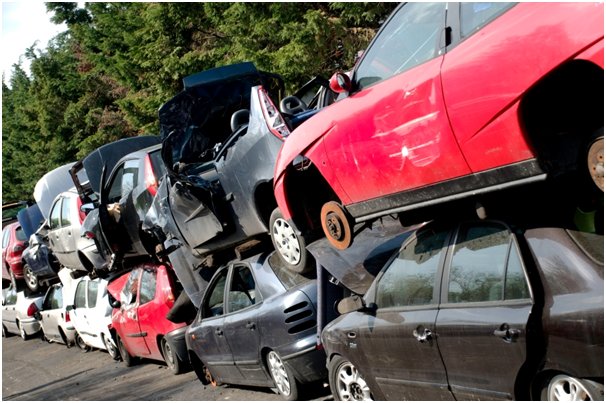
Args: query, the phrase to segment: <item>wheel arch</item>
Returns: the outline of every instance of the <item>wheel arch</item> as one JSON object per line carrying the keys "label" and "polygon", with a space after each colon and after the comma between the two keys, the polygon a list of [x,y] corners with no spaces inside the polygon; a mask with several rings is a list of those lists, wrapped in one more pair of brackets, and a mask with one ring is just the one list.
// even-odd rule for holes
{"label": "wheel arch", "polygon": [[254,194],[254,204],[257,215],[269,230],[269,225],[270,217],[273,211],[277,206],[276,198],[275,198],[273,190],[273,182],[270,180],[261,182],[255,187]]}
{"label": "wheel arch", "polygon": [[559,66],[536,83],[522,96],[518,111],[521,127],[539,159],[543,169],[549,172],[557,174],[576,168],[578,158],[590,136],[604,124],[604,71],[602,67],[585,60],[571,60]]}

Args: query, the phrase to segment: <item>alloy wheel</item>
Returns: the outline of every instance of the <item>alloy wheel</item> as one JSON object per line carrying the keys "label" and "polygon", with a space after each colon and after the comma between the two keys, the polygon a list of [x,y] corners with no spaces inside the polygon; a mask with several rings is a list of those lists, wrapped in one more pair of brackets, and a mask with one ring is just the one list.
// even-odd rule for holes
{"label": "alloy wheel", "polygon": [[287,263],[294,265],[298,264],[301,259],[301,249],[295,232],[291,225],[283,218],[279,218],[274,221],[272,231],[276,247],[278,251]]}
{"label": "alloy wheel", "polygon": [[37,291],[38,287],[38,280],[36,275],[34,274],[29,265],[25,264],[24,267],[24,277],[27,285],[29,289],[33,291]]}
{"label": "alloy wheel", "polygon": [[278,354],[273,351],[268,353],[267,358],[268,366],[276,387],[281,395],[285,396],[289,396],[291,392],[291,388],[290,381],[288,374],[284,365],[281,359]]}
{"label": "alloy wheel", "polygon": [[580,401],[593,400],[593,399],[589,391],[581,380],[567,375],[558,375],[551,380],[547,389],[547,400],[552,401]]}
{"label": "alloy wheel", "polygon": [[369,387],[356,368],[349,362],[344,362],[337,371],[336,384],[339,400],[360,401],[365,401],[372,400]]}
{"label": "alloy wheel", "polygon": [[102,337],[103,337],[103,341],[109,354],[114,360],[118,360],[120,356],[119,352],[111,337],[106,334],[103,334]]}

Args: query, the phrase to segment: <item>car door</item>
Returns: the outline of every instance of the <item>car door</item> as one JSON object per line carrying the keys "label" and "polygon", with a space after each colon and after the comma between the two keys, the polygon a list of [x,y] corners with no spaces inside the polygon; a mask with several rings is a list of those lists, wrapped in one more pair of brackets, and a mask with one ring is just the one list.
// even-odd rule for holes
{"label": "car door", "polygon": [[40,313],[40,322],[46,337],[51,340],[62,340],[59,331],[59,320],[62,314],[63,309],[61,288],[55,285],[48,289],[44,299]]}
{"label": "car door", "polygon": [[48,237],[51,248],[53,252],[62,265],[67,267],[71,267],[71,262],[67,253],[68,247],[64,241],[63,236],[63,229],[61,225],[61,214],[63,199],[64,198],[60,197],[55,200],[50,211],[48,225],[49,223],[49,232]]}
{"label": "car door", "polygon": [[161,359],[162,357],[157,344],[156,338],[159,334],[157,329],[161,326],[162,321],[166,321],[166,317],[160,317],[160,308],[155,300],[157,288],[157,277],[158,273],[155,267],[148,266],[142,269],[139,289],[137,313],[138,321],[142,337],[149,354],[159,354],[156,358]]}
{"label": "car door", "polygon": [[134,356],[145,356],[150,354],[149,350],[145,340],[146,333],[141,330],[140,326],[138,313],[141,273],[142,269],[133,269],[120,294],[120,298],[121,304],[118,319],[118,324],[120,331],[122,340],[130,354]]}
{"label": "car door", "polygon": [[406,242],[397,255],[387,264],[366,296],[367,302],[376,304],[376,311],[374,315],[366,314],[358,331],[348,332],[348,340],[363,357],[360,358],[380,388],[387,400],[453,400],[453,395],[449,392],[447,375],[439,353],[440,338],[436,338],[435,320],[438,313],[439,289],[441,270],[446,252],[446,246],[449,239],[449,230],[428,230],[420,231],[414,238]]}
{"label": "car door", "polygon": [[324,138],[326,160],[320,162],[331,167],[331,171],[325,170],[324,174],[332,177],[345,189],[349,204],[385,196],[468,174],[470,170],[462,156],[449,124],[443,98],[440,71],[447,43],[446,3],[413,2],[401,6],[384,25],[366,51],[353,73],[352,91],[349,97],[331,106],[331,115],[340,117]]}
{"label": "car door", "polygon": [[439,348],[449,376],[449,384],[457,400],[499,400],[515,398],[514,389],[516,378],[527,357],[527,324],[533,307],[522,259],[515,238],[509,228],[503,224],[494,222],[466,223],[459,228],[456,241],[449,254],[449,270],[445,272],[443,282],[442,301],[436,324]]}
{"label": "car door", "polygon": [[6,291],[3,301],[2,323],[10,333],[18,334],[19,330],[16,323],[17,313],[16,309],[17,297],[17,293],[15,289],[11,285]]}
{"label": "car door", "polygon": [[234,363],[245,379],[256,381],[264,381],[268,379],[267,374],[262,363],[259,349],[260,343],[260,331],[257,322],[259,312],[262,307],[262,298],[256,286],[255,280],[249,265],[237,265],[232,268],[227,296],[227,309],[228,313],[225,317],[224,328],[224,334],[233,356]]}
{"label": "car door", "polygon": [[87,283],[91,280],[85,279],[81,279],[76,286],[73,303],[70,315],[73,325],[76,330],[84,340],[90,339],[91,335],[90,327],[88,321],[87,289]]}
{"label": "car door", "polygon": [[241,375],[234,363],[233,354],[227,341],[224,328],[225,320],[226,287],[229,268],[227,267],[222,269],[219,273],[215,275],[203,297],[200,311],[201,319],[199,325],[195,330],[195,336],[196,340],[200,340],[200,357],[215,377],[224,380],[236,380],[241,379]]}

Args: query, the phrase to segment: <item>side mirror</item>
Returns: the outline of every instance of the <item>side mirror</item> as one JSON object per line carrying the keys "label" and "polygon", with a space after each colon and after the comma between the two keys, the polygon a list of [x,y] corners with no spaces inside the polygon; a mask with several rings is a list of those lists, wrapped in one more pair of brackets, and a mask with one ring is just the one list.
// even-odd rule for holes
{"label": "side mirror", "polygon": [[342,72],[337,72],[330,78],[329,85],[332,91],[336,93],[342,93],[349,92],[352,86],[351,81],[348,75]]}
{"label": "side mirror", "polygon": [[87,215],[87,214],[95,208],[93,203],[84,203],[86,204],[82,204],[80,208],[80,211]]}
{"label": "side mirror", "polygon": [[363,298],[357,295],[355,295],[343,299],[339,301],[336,308],[338,313],[342,315],[348,313],[361,310],[366,307]]}
{"label": "side mirror", "polygon": [[121,302],[118,300],[116,300],[110,305],[114,308],[119,309],[121,306]]}
{"label": "side mirror", "polygon": [[75,306],[73,305],[69,305],[65,307],[65,308],[67,312],[71,311],[75,309]]}

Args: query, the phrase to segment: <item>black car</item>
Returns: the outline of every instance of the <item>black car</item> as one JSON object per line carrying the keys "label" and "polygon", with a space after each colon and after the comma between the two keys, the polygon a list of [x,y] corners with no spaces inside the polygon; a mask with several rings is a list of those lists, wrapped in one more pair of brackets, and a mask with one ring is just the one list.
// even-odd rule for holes
{"label": "black car", "polygon": [[259,255],[243,260],[237,260],[218,270],[205,293],[196,318],[187,330],[186,340],[192,365],[202,383],[217,382],[275,388],[276,392],[290,400],[298,400],[300,384],[323,379],[326,375],[325,354],[318,346],[317,327],[317,281],[286,269],[276,253]]}
{"label": "black car", "polygon": [[[83,236],[94,239],[97,249],[102,257],[101,262],[84,268],[92,276],[105,277],[124,268],[124,260],[148,258],[154,252],[155,240],[146,239],[147,233],[141,230],[142,221],[153,200],[158,187],[158,180],[165,172],[160,155],[161,146],[159,136],[141,136],[121,140],[102,146],[74,165],[70,171],[73,181],[84,204],[83,207],[88,213],[82,225]],[[86,173],[89,180],[85,182],[81,181],[81,171]]]}
{"label": "black car", "polygon": [[493,400],[498,399],[603,400],[604,352],[603,348],[604,274],[603,258],[604,236],[560,227],[507,223],[495,220],[454,221],[434,222],[424,226],[407,239],[378,275],[364,296],[350,296],[339,303],[339,311],[345,313],[325,327],[322,334],[322,341],[328,355],[329,381],[334,397],[339,400]]}
{"label": "black car", "polygon": [[[293,128],[314,114],[324,105],[334,101],[326,89],[329,84],[320,79],[312,80],[293,96],[280,99],[284,91],[282,79],[277,75],[258,71],[252,63],[241,63],[201,72],[184,78],[184,90],[163,105],[159,110],[160,134],[163,140],[162,155],[168,173],[159,186],[148,228],[152,233],[157,226],[171,263],[193,303],[197,305],[212,272],[217,267],[240,255],[240,249],[267,243],[271,249],[269,229],[278,218],[272,185],[275,160],[284,138],[288,136]],[[292,250],[298,256],[293,266],[295,270],[301,272],[314,267],[305,250]],[[290,257],[282,255],[286,264],[293,263]],[[282,113],[277,109],[276,104],[281,105]]]}

